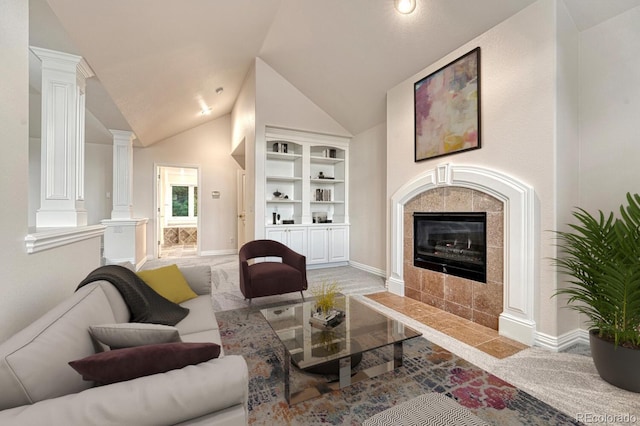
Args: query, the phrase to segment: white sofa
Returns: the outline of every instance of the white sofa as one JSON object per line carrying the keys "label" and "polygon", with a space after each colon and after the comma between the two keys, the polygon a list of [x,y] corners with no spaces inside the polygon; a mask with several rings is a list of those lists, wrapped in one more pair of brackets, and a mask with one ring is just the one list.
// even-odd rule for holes
{"label": "white sofa", "polygon": [[[130,313],[117,288],[105,281],[99,281],[84,286],[33,323],[0,345],[0,425],[174,425],[242,425],[248,422],[248,370],[245,360],[241,356],[221,354],[218,358],[179,369],[102,386],[94,386],[68,365],[69,361],[81,359],[96,353],[96,343],[87,330],[90,325],[129,322]],[[210,298],[210,268],[206,266],[180,268],[186,280],[198,296],[181,304],[190,310],[188,315],[176,325],[183,342],[208,342],[221,343],[217,322]]]}

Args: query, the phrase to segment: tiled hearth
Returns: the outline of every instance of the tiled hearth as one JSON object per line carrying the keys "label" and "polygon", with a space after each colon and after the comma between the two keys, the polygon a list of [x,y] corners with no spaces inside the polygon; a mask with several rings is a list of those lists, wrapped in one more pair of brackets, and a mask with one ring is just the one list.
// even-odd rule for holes
{"label": "tiled hearth", "polygon": [[403,314],[411,318],[488,354],[497,358],[506,358],[528,347],[528,346],[499,335],[497,331],[462,318],[458,316],[438,309],[429,305],[407,297],[398,296],[388,292],[370,294],[366,296],[377,302]]}
{"label": "tiled hearth", "polygon": [[[404,204],[404,272],[405,296],[440,309],[494,330],[498,330],[498,317],[503,310],[504,230],[503,203],[488,194],[468,188],[454,187],[441,187],[422,192]],[[413,266],[413,212],[487,212],[486,238],[487,242],[487,282],[483,283]]]}

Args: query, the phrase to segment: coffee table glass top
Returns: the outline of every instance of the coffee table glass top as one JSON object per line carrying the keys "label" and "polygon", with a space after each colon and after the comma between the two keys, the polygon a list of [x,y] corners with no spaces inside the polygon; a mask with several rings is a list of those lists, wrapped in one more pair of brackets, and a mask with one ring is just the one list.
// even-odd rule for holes
{"label": "coffee table glass top", "polygon": [[340,295],[336,300],[335,309],[345,313],[340,322],[332,327],[325,327],[312,321],[311,317],[315,310],[315,302],[309,301],[298,304],[262,309],[261,313],[281,340],[294,365],[302,369],[307,369],[349,356],[356,355],[385,346],[399,343],[411,338],[418,337],[421,333],[402,323],[387,316],[352,297]]}

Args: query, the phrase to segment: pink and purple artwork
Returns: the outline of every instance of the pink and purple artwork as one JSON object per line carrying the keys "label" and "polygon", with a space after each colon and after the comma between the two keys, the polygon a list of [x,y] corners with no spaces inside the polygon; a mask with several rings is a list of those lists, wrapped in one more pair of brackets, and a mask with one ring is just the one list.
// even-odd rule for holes
{"label": "pink and purple artwork", "polygon": [[415,162],[454,153],[480,148],[480,75],[479,71],[480,57],[480,47],[468,53],[426,77],[415,83],[414,88],[415,136]]}

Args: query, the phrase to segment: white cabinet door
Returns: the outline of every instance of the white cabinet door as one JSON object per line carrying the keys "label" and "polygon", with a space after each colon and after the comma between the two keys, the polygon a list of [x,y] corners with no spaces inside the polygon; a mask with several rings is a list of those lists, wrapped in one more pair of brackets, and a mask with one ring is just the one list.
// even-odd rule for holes
{"label": "white cabinet door", "polygon": [[283,244],[288,245],[287,242],[287,235],[285,231],[285,229],[281,228],[267,228],[266,231],[266,238],[269,239],[277,241]]}
{"label": "white cabinet door", "polygon": [[327,228],[309,228],[309,246],[307,257],[307,264],[316,264],[327,263],[329,260],[329,247],[328,236],[329,236]]}
{"label": "white cabinet door", "polygon": [[306,255],[307,241],[307,232],[306,228],[291,228],[284,231],[287,235],[287,241],[286,245],[293,250],[302,255]]}
{"label": "white cabinet door", "polygon": [[348,261],[349,259],[348,231],[346,227],[331,227],[328,229],[329,237],[329,262],[339,262]]}
{"label": "white cabinet door", "polygon": [[307,241],[307,231],[306,227],[296,228],[270,227],[266,229],[266,238],[277,241],[287,246],[293,250],[301,254],[306,255]]}

